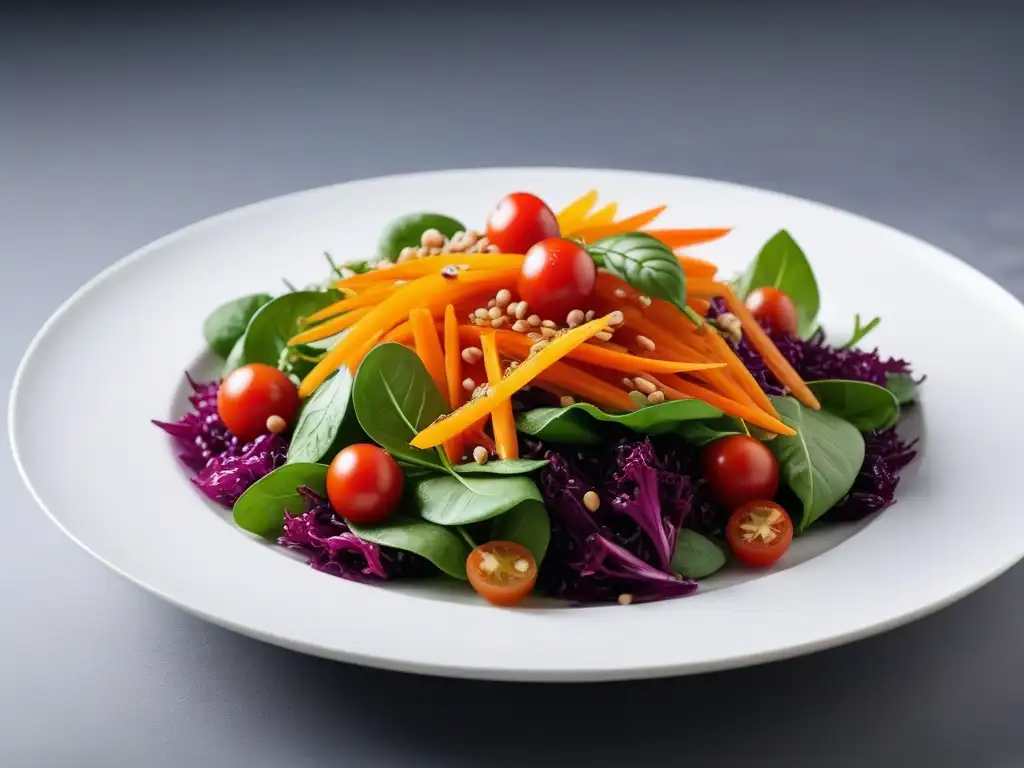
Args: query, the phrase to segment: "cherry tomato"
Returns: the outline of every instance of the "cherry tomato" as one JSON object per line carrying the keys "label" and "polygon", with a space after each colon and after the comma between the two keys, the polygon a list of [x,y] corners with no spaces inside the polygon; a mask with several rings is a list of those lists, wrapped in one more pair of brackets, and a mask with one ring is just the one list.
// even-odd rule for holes
{"label": "cherry tomato", "polygon": [[466,566],[468,579],[474,590],[492,604],[500,606],[512,606],[517,604],[531,592],[537,580],[538,569],[535,559],[528,549],[514,542],[494,541],[476,547],[469,555]]}
{"label": "cherry tomato", "polygon": [[715,440],[704,448],[702,456],[702,468],[713,495],[725,507],[732,510],[752,500],[773,498],[778,489],[779,479],[778,463],[770,450],[762,443],[747,435],[733,435]]}
{"label": "cherry tomato", "polygon": [[536,243],[526,253],[517,286],[519,298],[526,301],[533,311],[543,318],[562,323],[569,312],[575,309],[587,309],[586,303],[593,292],[596,280],[596,269],[590,254],[576,242],[560,238],[549,238]]}
{"label": "cherry tomato", "polygon": [[790,546],[793,536],[793,526],[790,518],[784,509],[776,503],[762,500],[756,500],[747,503],[733,512],[728,521],[726,529],[726,538],[734,554],[740,561],[752,566],[761,567],[770,565],[780,559]]}
{"label": "cherry tomato", "polygon": [[351,445],[340,451],[330,464],[326,483],[327,495],[332,507],[339,516],[358,524],[375,524],[384,520],[397,506],[401,498],[404,486],[404,476],[394,459],[380,447],[372,444],[361,443]]}
{"label": "cherry tomato", "polygon": [[556,216],[552,211],[540,198],[528,193],[512,193],[502,199],[487,219],[486,234],[490,243],[498,246],[503,253],[524,254],[532,246],[543,239],[560,236],[560,230]]}
{"label": "cherry tomato", "polygon": [[795,305],[788,295],[776,288],[767,286],[756,289],[750,293],[746,300],[746,305],[760,325],[769,327],[778,332],[788,334],[796,334],[798,326],[798,317]]}
{"label": "cherry tomato", "polygon": [[[273,428],[268,426],[268,420],[275,416],[284,422],[284,429],[291,425],[299,409],[300,401],[297,388],[285,373],[271,366],[259,362],[239,367],[225,377],[218,391],[217,406],[220,417],[231,433],[244,442],[250,441]],[[272,431],[283,431],[281,427]]]}

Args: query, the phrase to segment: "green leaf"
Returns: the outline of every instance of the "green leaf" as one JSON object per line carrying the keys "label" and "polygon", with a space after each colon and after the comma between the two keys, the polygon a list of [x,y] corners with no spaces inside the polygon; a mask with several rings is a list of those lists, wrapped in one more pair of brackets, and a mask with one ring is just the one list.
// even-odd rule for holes
{"label": "green leaf", "polygon": [[243,365],[243,357],[244,335],[235,342],[225,361],[222,373],[222,376],[225,376]]}
{"label": "green leaf", "polygon": [[465,541],[453,531],[425,520],[396,515],[391,517],[387,523],[373,526],[359,525],[347,521],[352,532],[364,540],[379,545],[416,553],[432,563],[447,575],[462,580],[466,580],[465,564],[471,551]]}
{"label": "green leaf", "polygon": [[450,239],[457,231],[465,231],[466,227],[456,219],[437,213],[422,212],[405,215],[392,220],[385,228],[378,241],[377,259],[395,262],[404,247],[420,247],[422,233],[428,229],[436,229]]}
{"label": "green leaf", "polygon": [[602,238],[586,248],[598,264],[613,274],[628,282],[633,288],[650,297],[663,299],[686,311],[686,279],[678,259],[670,249],[651,235],[638,232]]}
{"label": "green leaf", "polygon": [[806,382],[825,410],[838,416],[849,422],[862,432],[884,429],[896,425],[900,415],[900,406],[897,397],[887,389],[870,383],[850,380],[821,380]]}
{"label": "green leaf", "polygon": [[563,408],[539,408],[524,412],[517,417],[516,424],[519,432],[552,442],[579,444],[598,444],[607,436],[595,422],[612,423],[642,434],[653,435],[665,434],[674,430],[685,421],[714,418],[723,415],[720,410],[696,399],[670,401],[655,405],[649,405],[632,412],[609,414],[589,403],[579,403]]}
{"label": "green leaf", "polygon": [[903,373],[889,373],[886,377],[886,388],[894,394],[900,404],[904,405],[912,403],[916,401],[918,396],[918,385],[911,374]]}
{"label": "green leaf", "polygon": [[694,579],[700,579],[712,575],[726,564],[726,555],[719,546],[711,540],[695,531],[683,528],[679,533],[676,546],[671,559],[671,566],[674,572],[683,578]]}
{"label": "green leaf", "polygon": [[512,509],[494,519],[490,534],[490,541],[511,541],[526,547],[533,555],[538,565],[542,563],[548,547],[551,533],[548,512],[542,502],[531,500],[521,503]]}
{"label": "green leaf", "polygon": [[208,315],[203,324],[203,333],[209,348],[217,355],[223,359],[228,357],[235,345],[244,333],[251,319],[261,307],[271,301],[273,297],[268,294],[261,293],[246,296],[224,303]]}
{"label": "green leaf", "polygon": [[409,441],[420,431],[447,412],[447,404],[415,352],[400,344],[389,342],[375,347],[366,356],[356,372],[352,393],[352,400],[359,423],[368,436],[392,455],[395,459],[444,471],[445,467],[437,451],[419,449],[409,445]]}
{"label": "green leaf", "polygon": [[803,512],[799,528],[802,532],[845,496],[851,488],[864,460],[865,448],[863,436],[852,424],[826,410],[816,411],[805,407],[793,398],[773,396],[772,400],[782,421],[797,431],[795,436],[778,435],[766,444],[779,462],[780,474],[802,503]]}
{"label": "green leaf", "polygon": [[442,475],[415,482],[412,495],[417,513],[422,518],[438,524],[447,526],[466,525],[495,517],[528,500],[541,501],[541,496],[535,484],[530,478],[522,476],[496,477],[465,477],[449,475]]}
{"label": "green leaf", "polygon": [[811,267],[800,247],[786,230],[781,230],[762,247],[758,255],[736,283],[737,292],[743,300],[756,288],[768,286],[780,289],[793,301],[797,309],[799,334],[805,338],[813,333],[820,304],[818,287]]}
{"label": "green leaf", "polygon": [[261,363],[277,367],[288,340],[300,331],[300,322],[307,316],[341,299],[341,293],[333,291],[298,291],[282,295],[260,308],[251,319],[243,337],[242,364]]}
{"label": "green leaf", "polygon": [[318,388],[305,404],[301,412],[290,443],[287,458],[287,463],[319,462],[331,451],[341,431],[349,406],[353,380],[347,368],[342,367]]}
{"label": "green leaf", "polygon": [[480,474],[489,475],[509,475],[528,474],[544,467],[550,462],[545,459],[518,459],[494,460],[481,465],[474,462],[470,462],[454,466],[453,471],[459,474],[472,475]]}
{"label": "green leaf", "polygon": [[865,325],[861,326],[861,316],[855,313],[855,323],[854,330],[850,339],[839,348],[844,349],[849,349],[854,347],[861,341],[875,328],[881,323],[881,317],[875,317]]}
{"label": "green leaf", "polygon": [[295,463],[282,466],[260,479],[247,489],[236,502],[233,508],[233,519],[238,526],[257,535],[269,538],[276,537],[282,530],[285,509],[295,514],[306,511],[306,504],[296,490],[302,486],[307,486],[320,495],[326,497],[326,480],[328,467],[322,464],[310,463]]}
{"label": "green leaf", "polygon": [[742,422],[730,416],[722,416],[715,419],[689,421],[680,423],[674,431],[687,442],[698,447],[702,447],[721,438],[734,435],[746,434]]}

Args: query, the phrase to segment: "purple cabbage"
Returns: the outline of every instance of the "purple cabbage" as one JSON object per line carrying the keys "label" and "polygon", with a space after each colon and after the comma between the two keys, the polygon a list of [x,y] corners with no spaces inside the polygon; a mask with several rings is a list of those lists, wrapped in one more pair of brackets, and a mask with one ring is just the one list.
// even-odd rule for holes
{"label": "purple cabbage", "polygon": [[257,481],[285,463],[288,449],[288,441],[280,435],[264,434],[244,446],[237,452],[228,450],[211,458],[205,467],[197,472],[192,481],[208,498],[230,509],[244,491]]}
{"label": "purple cabbage", "polygon": [[895,428],[868,433],[865,437],[865,458],[860,471],[849,494],[827,513],[827,519],[839,521],[853,521],[887,508],[895,503],[895,493],[899,480],[899,471],[908,465],[916,455],[915,445],[917,441],[908,442],[901,439]]}

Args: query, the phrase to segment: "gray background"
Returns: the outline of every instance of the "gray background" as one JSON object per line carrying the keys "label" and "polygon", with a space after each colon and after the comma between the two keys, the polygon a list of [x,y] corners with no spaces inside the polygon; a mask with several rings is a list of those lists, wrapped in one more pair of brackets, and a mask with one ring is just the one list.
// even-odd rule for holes
{"label": "gray background", "polygon": [[[812,197],[890,223],[947,248],[1024,296],[1024,176],[1022,162],[1024,55],[1017,51],[1024,13],[981,3],[949,11],[889,7],[851,12],[788,4],[755,10],[719,3],[714,11],[673,4],[550,11],[521,2],[508,12],[432,4],[430,9],[384,2],[371,11],[255,10],[244,14],[118,9],[0,14],[0,257],[3,266],[0,381],[7,390],[17,361],[36,328],[82,282],[137,246],[206,215],[276,194],[368,175],[452,166],[542,164],[627,167],[712,176]],[[1024,764],[1018,724],[1024,698],[1023,569],[1017,569],[950,609],[887,635],[799,660],[729,673],[636,684],[546,687],[445,681],[367,670],[307,658],[231,634],[171,608],[117,578],[64,539],[30,501],[6,452],[0,459],[6,539],[0,570],[0,766],[145,766],[552,765],[1007,766]],[[130,445],[111,458],[111,481],[131,468]],[[104,351],[128,361],[130,350]]]}

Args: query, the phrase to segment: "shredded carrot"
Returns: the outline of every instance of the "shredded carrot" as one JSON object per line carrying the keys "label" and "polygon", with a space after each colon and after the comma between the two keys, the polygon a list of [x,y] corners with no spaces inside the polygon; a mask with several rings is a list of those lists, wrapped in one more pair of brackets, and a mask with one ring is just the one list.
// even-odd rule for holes
{"label": "shredded carrot", "polygon": [[424,308],[415,308],[409,311],[409,322],[412,328],[415,350],[438,390],[443,394],[448,392],[445,368],[445,362],[443,353],[431,312]]}
{"label": "shredded carrot", "polygon": [[699,399],[717,408],[730,415],[778,434],[793,435],[795,431],[779,420],[752,406],[725,397],[705,387],[672,374],[663,374],[656,377],[650,376],[670,400],[691,399]]}
{"label": "shredded carrot", "polygon": [[335,285],[340,289],[352,288],[357,289],[384,283],[392,283],[399,280],[412,280],[426,276],[440,273],[443,268],[449,266],[465,267],[464,271],[494,271],[520,268],[525,257],[521,255],[511,254],[471,254],[462,253],[458,254],[442,254],[415,259],[383,269],[379,269],[336,281]]}
{"label": "shredded carrot", "polygon": [[[491,418],[496,450],[500,459],[518,459],[518,440],[511,400],[497,404],[491,414]],[[488,382],[491,387],[497,387],[501,382],[504,374],[498,354],[497,346],[493,332],[481,335],[480,340]]]}
{"label": "shredded carrot", "polygon": [[706,328],[706,337],[711,346],[713,353],[726,362],[734,380],[739,384],[759,408],[774,417],[778,415],[768,396],[747,368],[715,328]]}
{"label": "shredded carrot", "polygon": [[[444,367],[447,386],[447,397],[450,410],[458,408],[464,401],[464,391],[462,387],[462,360],[457,318],[455,308],[452,304],[448,304],[445,309],[443,332],[444,336]],[[460,462],[464,451],[463,435],[457,435],[444,443],[446,454],[453,464]]]}
{"label": "shredded carrot", "polygon": [[406,345],[413,341],[413,334],[411,322],[406,321],[398,325],[382,337],[382,342],[394,342]]}
{"label": "shredded carrot", "polygon": [[681,254],[675,254],[688,280],[695,278],[714,278],[718,271],[717,265],[704,260]]}
{"label": "shredded carrot", "polygon": [[598,194],[597,190],[592,189],[571,203],[556,215],[560,230],[564,234],[569,234],[583,222],[598,199]]}
{"label": "shredded carrot", "polygon": [[369,351],[378,344],[384,333],[379,330],[366,340],[357,348],[352,351],[349,358],[341,364],[347,367],[352,375],[355,375],[360,364]]}
{"label": "shredded carrot", "polygon": [[387,285],[373,285],[361,293],[353,295],[343,300],[334,303],[306,317],[303,322],[308,325],[314,324],[352,310],[374,305],[379,302],[382,296],[394,290],[393,286]]}
{"label": "shredded carrot", "polygon": [[614,411],[633,411],[638,407],[623,389],[607,382],[596,376],[568,363],[557,362],[544,370],[535,381],[539,388],[551,390],[558,394],[572,394],[596,405]]}
{"label": "shredded carrot", "polygon": [[716,283],[713,279],[707,278],[696,278],[687,280],[687,293],[704,298],[714,298],[722,294],[720,288],[721,283]]}
{"label": "shredded carrot", "polygon": [[614,220],[618,207],[617,203],[612,202],[598,210],[587,218],[581,225],[587,227],[611,224]]}
{"label": "shredded carrot", "polygon": [[729,233],[732,229],[726,228],[707,228],[703,229],[655,229],[645,230],[647,234],[651,235],[673,250],[678,248],[710,242],[719,239]]}
{"label": "shredded carrot", "polygon": [[704,317],[710,308],[710,303],[708,300],[697,298],[689,298],[687,301],[687,306],[689,307],[700,316]]}
{"label": "shredded carrot", "polygon": [[299,344],[304,344],[329,338],[354,325],[371,311],[372,307],[367,306],[362,308],[354,309],[342,315],[300,333],[288,340],[288,346],[293,346]]}
{"label": "shredded carrot", "polygon": [[668,207],[663,205],[639,213],[625,219],[607,225],[583,228],[576,230],[572,234],[587,243],[591,243],[606,237],[640,230],[660,215]]}

